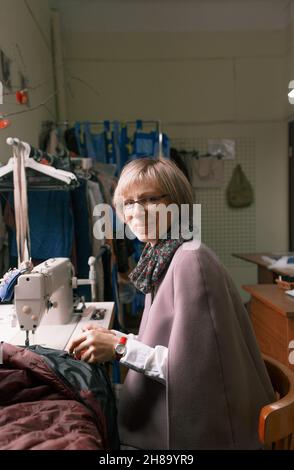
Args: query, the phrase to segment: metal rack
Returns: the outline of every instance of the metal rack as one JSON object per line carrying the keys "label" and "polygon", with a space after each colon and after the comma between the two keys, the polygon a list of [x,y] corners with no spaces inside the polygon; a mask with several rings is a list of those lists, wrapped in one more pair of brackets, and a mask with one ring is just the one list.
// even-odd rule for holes
{"label": "metal rack", "polygon": [[[151,125],[156,126],[156,129],[158,133],[159,153],[160,157],[162,154],[162,147],[163,143],[162,130],[162,124],[161,120],[128,120],[124,121],[112,120],[108,120],[104,119],[106,120],[88,121],[83,121],[81,122],[86,122],[90,124],[91,125],[99,126],[100,125],[105,126],[106,122],[110,124],[110,125],[118,122],[123,125],[133,126],[137,126],[139,122],[140,123],[150,126]],[[70,123],[70,121],[66,120],[64,121],[58,121],[56,124],[57,127],[61,126],[70,127],[74,126],[75,122],[77,122],[77,121]]]}

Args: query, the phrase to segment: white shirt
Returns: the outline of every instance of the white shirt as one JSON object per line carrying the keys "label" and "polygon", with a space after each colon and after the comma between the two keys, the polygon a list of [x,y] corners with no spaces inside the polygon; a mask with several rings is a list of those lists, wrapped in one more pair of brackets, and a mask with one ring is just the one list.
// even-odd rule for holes
{"label": "white shirt", "polygon": [[129,368],[135,370],[160,382],[166,384],[168,348],[158,345],[153,348],[137,340],[137,336],[133,334],[126,335],[120,331],[113,330],[117,337],[127,336],[128,339],[126,345],[126,353],[120,360],[120,362]]}

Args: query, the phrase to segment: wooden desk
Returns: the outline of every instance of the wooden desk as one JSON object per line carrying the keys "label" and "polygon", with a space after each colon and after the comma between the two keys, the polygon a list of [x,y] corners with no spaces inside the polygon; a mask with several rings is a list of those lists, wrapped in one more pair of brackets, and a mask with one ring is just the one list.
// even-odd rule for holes
{"label": "wooden desk", "polygon": [[[294,277],[294,266],[288,269],[284,268],[274,269],[268,269],[269,263],[263,260],[262,256],[272,257],[277,255],[269,252],[262,252],[260,253],[233,253],[232,256],[255,264],[257,265],[258,273],[258,284],[274,284],[276,279],[280,276],[287,276]],[[279,256],[292,256],[294,255],[293,251],[288,253],[283,253]]]}
{"label": "wooden desk", "polygon": [[277,286],[268,284],[260,284],[256,285],[246,285],[241,287],[252,295],[249,304],[249,310],[252,323],[258,343],[262,352],[278,360],[290,368],[294,371],[294,364],[290,364],[288,359],[290,354],[289,343],[294,340],[294,299]]}

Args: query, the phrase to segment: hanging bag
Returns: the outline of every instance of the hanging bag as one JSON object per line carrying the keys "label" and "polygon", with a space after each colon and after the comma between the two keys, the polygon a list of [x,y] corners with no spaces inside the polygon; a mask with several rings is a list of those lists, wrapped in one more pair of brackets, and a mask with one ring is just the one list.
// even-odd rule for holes
{"label": "hanging bag", "polygon": [[226,191],[228,205],[233,208],[241,208],[250,206],[254,200],[253,189],[242,168],[239,163],[235,168],[233,172],[232,176],[227,188],[227,193]]}

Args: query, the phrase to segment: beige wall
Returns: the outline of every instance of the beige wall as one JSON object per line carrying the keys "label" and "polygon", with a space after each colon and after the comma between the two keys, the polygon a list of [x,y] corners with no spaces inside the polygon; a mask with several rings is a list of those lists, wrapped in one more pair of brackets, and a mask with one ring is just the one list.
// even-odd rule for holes
{"label": "beige wall", "polygon": [[192,122],[196,121],[257,120],[270,120],[283,119],[285,113],[286,99],[283,88],[285,84],[285,33],[276,31],[256,33],[235,32],[147,33],[72,33],[68,32],[64,35],[66,60],[68,74],[77,75],[99,91],[101,96],[97,97],[81,83],[73,82],[71,87],[75,98],[69,101],[70,118],[109,118],[125,119],[137,117],[139,113],[142,118],[156,117],[166,121],[181,121]]}
{"label": "beige wall", "polygon": [[[99,92],[99,98],[81,82],[71,82],[72,96],[68,95],[69,119],[74,120],[125,119],[161,119],[168,136],[181,138],[204,137],[254,137],[256,144],[256,250],[287,250],[288,225],[287,216],[287,118],[288,107],[286,91],[288,83],[287,68],[287,56],[289,48],[287,31],[236,32],[232,31],[212,32],[95,33],[80,33],[67,31],[64,35],[66,65],[68,75],[78,76]],[[237,284],[256,282],[256,269],[245,262],[243,267],[229,268]]]}
{"label": "beige wall", "polygon": [[[48,0],[0,0],[0,46],[11,60],[12,83],[15,87],[19,85],[18,71],[19,69],[28,76],[30,86],[35,86],[44,83],[40,87],[30,92],[30,103],[32,107],[36,106],[52,94],[54,88],[53,83],[50,29],[50,12]],[[49,111],[43,107],[28,113],[11,117],[12,125],[5,130],[0,130],[0,161],[6,162],[10,155],[10,149],[6,143],[6,137],[11,136],[18,137],[36,146],[38,142],[38,136],[41,126],[41,121],[47,119],[54,119],[55,113],[55,103],[53,98],[47,105]],[[27,107],[15,104],[15,95],[4,96],[4,103],[0,107],[0,112],[5,113],[18,111]],[[16,44],[19,45],[25,66],[24,67],[17,50]]]}

